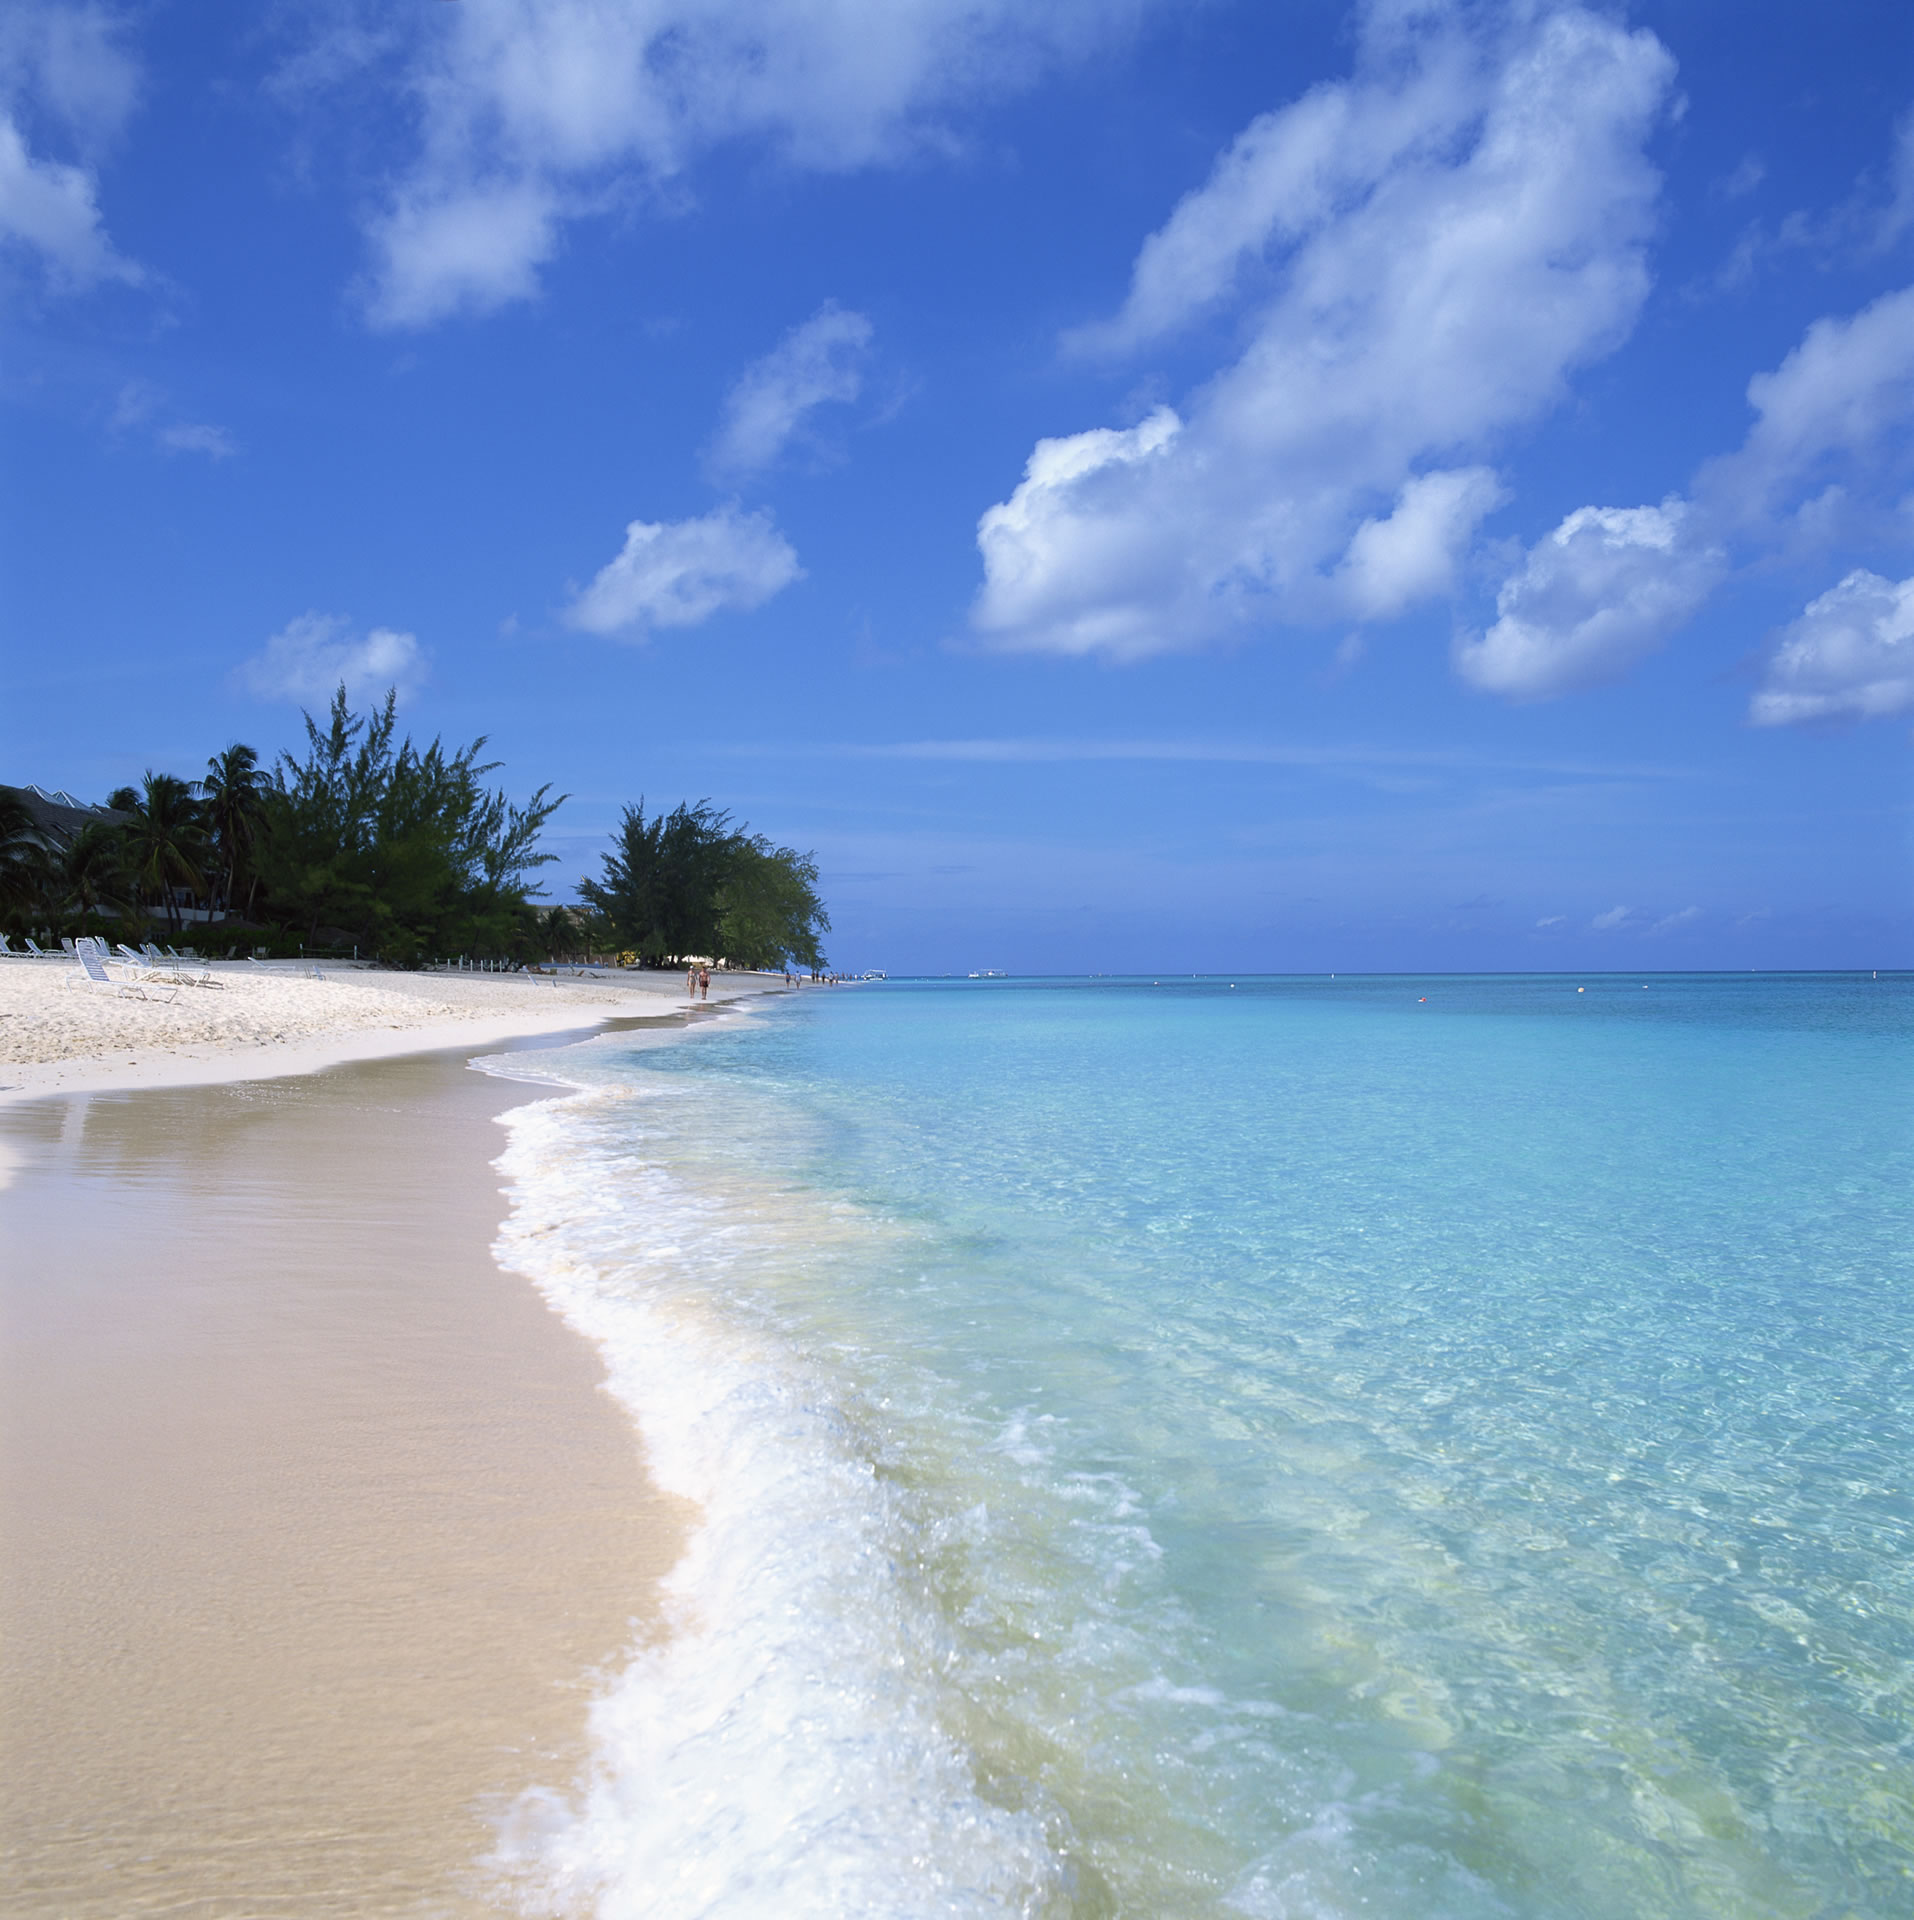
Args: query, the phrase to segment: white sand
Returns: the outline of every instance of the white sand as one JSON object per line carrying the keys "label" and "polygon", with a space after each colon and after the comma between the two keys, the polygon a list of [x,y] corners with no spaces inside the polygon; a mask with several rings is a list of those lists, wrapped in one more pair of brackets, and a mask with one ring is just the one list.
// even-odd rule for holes
{"label": "white sand", "polygon": [[[687,1015],[682,974],[606,970],[598,977],[400,973],[322,964],[317,979],[311,963],[215,964],[216,988],[184,986],[171,1001],[141,1000],[78,984],[74,962],[15,960],[0,962],[0,1103],[58,1093],[240,1080],[309,1072],[345,1061],[469,1045],[480,1047],[511,1037],[587,1028],[613,1018]],[[723,973],[712,977],[710,1005],[783,988],[779,976]]]}

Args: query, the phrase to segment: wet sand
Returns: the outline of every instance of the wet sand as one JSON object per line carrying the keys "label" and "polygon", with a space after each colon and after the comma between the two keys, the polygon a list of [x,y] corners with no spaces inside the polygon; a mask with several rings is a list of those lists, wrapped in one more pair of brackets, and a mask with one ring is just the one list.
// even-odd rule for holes
{"label": "wet sand", "polygon": [[469,1915],[509,1906],[484,1866],[499,1814],[528,1786],[569,1789],[581,1768],[589,1686],[655,1623],[654,1584],[676,1554],[681,1519],[646,1485],[633,1431],[602,1392],[597,1356],[488,1252],[504,1204],[489,1164],[505,1141],[491,1117],[541,1092],[469,1070],[469,1049],[271,1081],[42,1100],[0,1111],[0,1150],[12,1161],[0,1221],[0,1912],[22,1916]]}

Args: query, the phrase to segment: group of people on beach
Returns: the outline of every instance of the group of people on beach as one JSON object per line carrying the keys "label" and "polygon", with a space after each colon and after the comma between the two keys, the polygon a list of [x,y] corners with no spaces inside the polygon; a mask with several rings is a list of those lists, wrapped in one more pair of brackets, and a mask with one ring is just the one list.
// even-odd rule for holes
{"label": "group of people on beach", "polygon": [[[694,1003],[703,1000],[708,1001],[710,975],[708,967],[694,962],[687,966],[686,980],[687,998]],[[794,974],[788,967],[783,974],[786,986],[803,986],[806,982],[803,974]],[[810,977],[814,984],[838,984],[840,977],[834,974],[814,975]]]}

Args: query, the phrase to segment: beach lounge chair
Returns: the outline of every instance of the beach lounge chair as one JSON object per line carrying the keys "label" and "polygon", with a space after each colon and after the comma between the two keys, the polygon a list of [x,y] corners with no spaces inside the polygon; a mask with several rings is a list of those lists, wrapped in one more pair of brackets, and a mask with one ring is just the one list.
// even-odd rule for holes
{"label": "beach lounge chair", "polygon": [[157,976],[167,982],[215,990],[224,990],[225,983],[214,975],[210,967],[203,963],[190,963],[176,956],[169,961],[166,972]]}
{"label": "beach lounge chair", "polygon": [[119,962],[136,970],[135,977],[142,980],[149,980],[158,978],[162,970],[142,951],[122,942],[117,947]]}
{"label": "beach lounge chair", "polygon": [[29,957],[44,958],[58,958],[58,955],[41,948],[32,938],[23,936],[24,943]]}
{"label": "beach lounge chair", "polygon": [[23,951],[17,952],[12,948],[9,939],[4,934],[0,934],[0,957],[32,957]]}
{"label": "beach lounge chair", "polygon": [[121,996],[166,1004],[177,998],[178,986],[163,989],[151,984],[127,980],[116,980],[109,975],[102,957],[90,948],[84,948],[75,953],[79,972],[67,984],[79,983],[90,988],[105,988]]}

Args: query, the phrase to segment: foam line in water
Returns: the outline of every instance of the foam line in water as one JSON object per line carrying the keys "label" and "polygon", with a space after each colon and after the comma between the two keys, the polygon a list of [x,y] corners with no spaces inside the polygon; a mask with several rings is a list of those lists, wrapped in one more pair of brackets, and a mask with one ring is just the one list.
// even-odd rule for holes
{"label": "foam line in water", "polygon": [[622,1096],[590,1092],[509,1115],[510,1146],[500,1161],[515,1203],[497,1251],[605,1356],[610,1390],[633,1416],[656,1484],[697,1506],[699,1519],[664,1589],[668,1636],[640,1650],[591,1710],[594,1763],[581,1793],[526,1795],[507,1824],[500,1856],[534,1909],[577,1911],[582,1901],[606,1920],[731,1916],[1044,1914],[1067,1900],[1069,1874],[1038,1810],[1007,1811],[979,1794],[969,1755],[942,1722],[939,1675],[951,1665],[935,1608],[913,1589],[894,1498],[826,1385],[770,1332],[727,1322],[702,1306],[684,1278],[720,1276],[738,1229],[721,1208],[642,1160],[580,1153],[574,1127],[581,1111]]}

